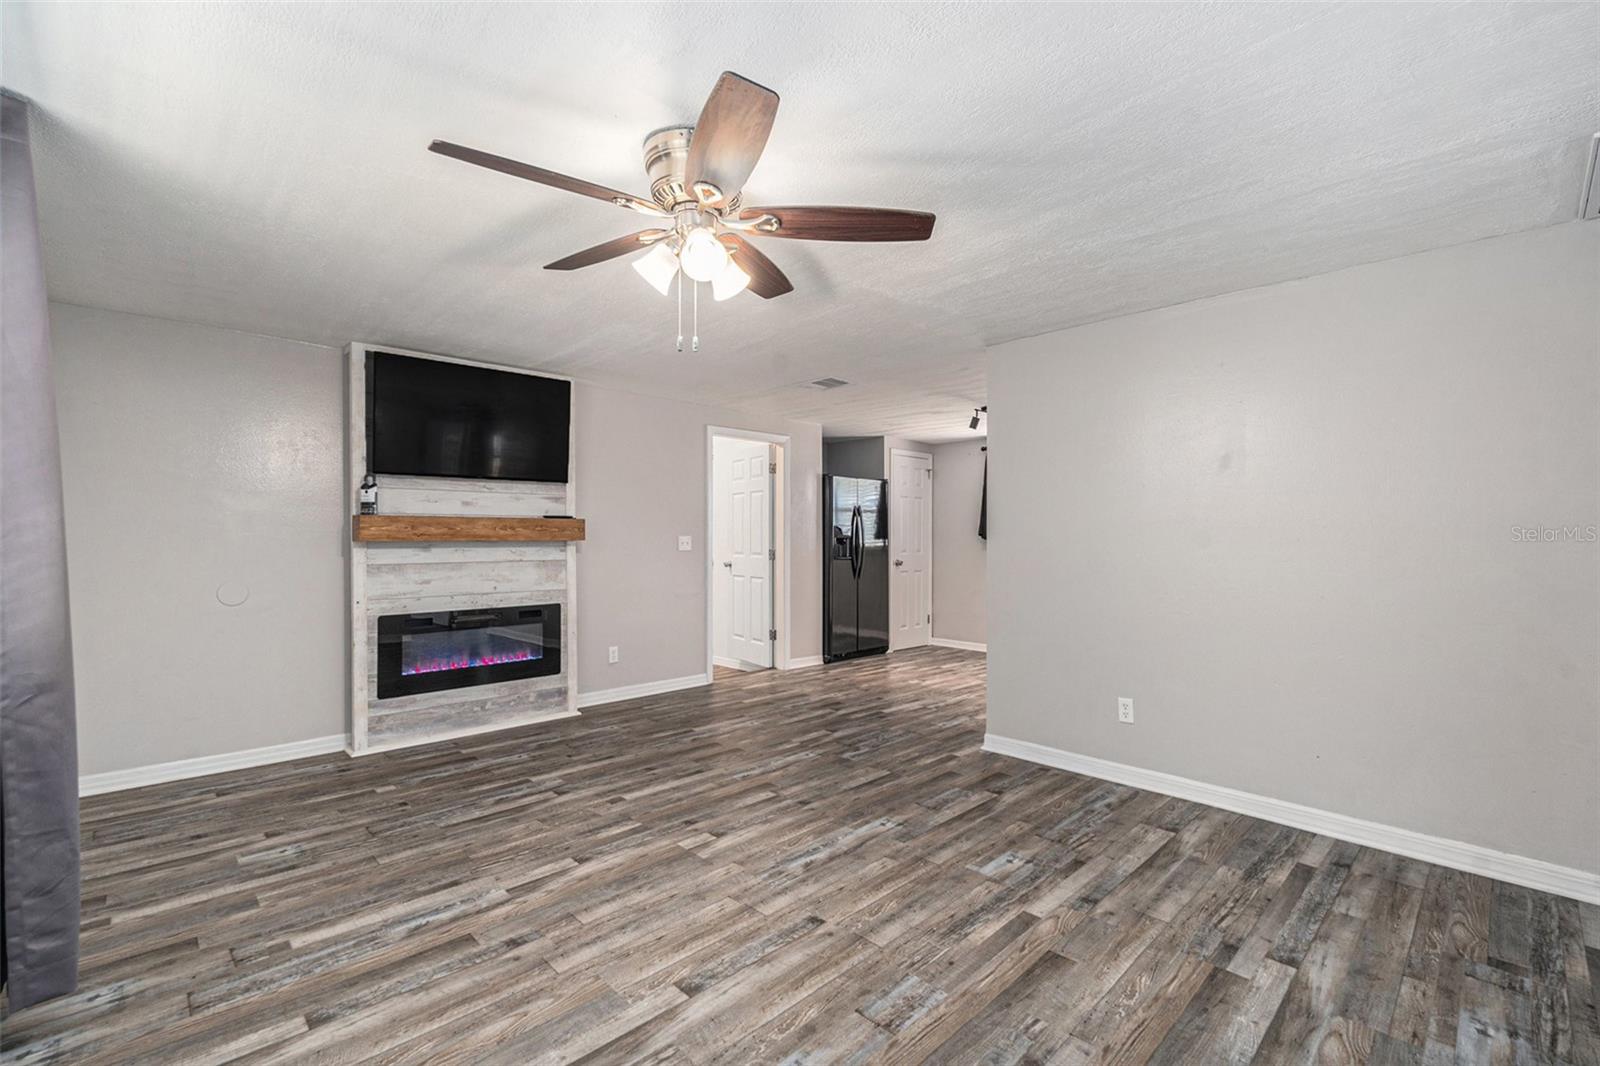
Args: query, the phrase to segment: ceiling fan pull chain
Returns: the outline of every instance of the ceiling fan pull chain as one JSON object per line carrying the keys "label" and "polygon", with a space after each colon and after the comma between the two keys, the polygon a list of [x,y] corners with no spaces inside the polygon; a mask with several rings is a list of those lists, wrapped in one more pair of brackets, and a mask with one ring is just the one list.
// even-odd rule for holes
{"label": "ceiling fan pull chain", "polygon": [[683,311],[682,288],[683,275],[680,270],[675,276],[677,292],[677,313],[678,319],[677,328],[676,351],[683,352],[683,334],[682,330],[683,320]]}
{"label": "ceiling fan pull chain", "polygon": [[699,349],[698,326],[698,298],[699,282],[694,282],[693,311],[693,324],[692,351],[697,353]]}

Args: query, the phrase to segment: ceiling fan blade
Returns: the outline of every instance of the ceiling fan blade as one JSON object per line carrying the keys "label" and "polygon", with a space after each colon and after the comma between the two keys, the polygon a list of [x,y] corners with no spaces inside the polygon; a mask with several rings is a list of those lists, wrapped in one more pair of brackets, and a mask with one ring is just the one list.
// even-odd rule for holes
{"label": "ceiling fan blade", "polygon": [[666,229],[648,229],[611,240],[565,257],[549,264],[544,268],[550,270],[573,270],[603,262],[647,247],[673,232]]}
{"label": "ceiling fan blade", "polygon": [[688,189],[704,206],[722,206],[730,202],[743,187],[754,168],[768,139],[779,102],[777,93],[726,70],[719,78],[700,115],[690,140],[685,170]]}
{"label": "ceiling fan blade", "polygon": [[719,238],[729,252],[734,263],[750,277],[749,291],[768,299],[793,291],[793,284],[771,260],[751,244],[735,233],[722,233]]}
{"label": "ceiling fan blade", "polygon": [[756,228],[750,231],[756,235],[808,240],[865,242],[916,241],[929,239],[936,217],[929,213],[905,210],[856,207],[813,206],[761,207],[743,208],[738,215],[741,220],[757,219],[768,214],[777,220],[777,229]]}
{"label": "ceiling fan blade", "polygon": [[430,151],[476,165],[567,191],[603,200],[659,217],[670,217],[655,204],[634,195],[517,161],[448,142],[436,140],[429,145]]}

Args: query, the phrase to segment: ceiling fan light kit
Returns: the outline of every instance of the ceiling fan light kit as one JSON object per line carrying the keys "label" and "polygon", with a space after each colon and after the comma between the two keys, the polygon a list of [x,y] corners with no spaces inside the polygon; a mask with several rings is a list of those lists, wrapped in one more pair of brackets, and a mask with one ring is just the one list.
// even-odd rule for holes
{"label": "ceiling fan light kit", "polygon": [[721,302],[731,298],[748,288],[751,280],[749,275],[730,259],[711,282],[714,301]]}
{"label": "ceiling fan light kit", "polygon": [[[660,225],[586,249],[546,265],[549,270],[574,270],[648,248],[633,264],[635,271],[660,293],[670,296],[674,279],[679,279],[679,347],[682,351],[682,277],[694,283],[693,311],[697,320],[699,283],[711,283],[714,300],[727,300],[747,289],[767,300],[794,290],[792,284],[777,266],[743,237],[747,236],[832,241],[921,241],[929,238],[936,217],[925,212],[859,207],[742,207],[743,188],[770,136],[779,98],[776,93],[732,72],[722,73],[694,126],[669,126],[651,132],[644,140],[644,163],[652,200],[441,140],[429,145],[433,152],[563,190],[604,200],[671,226]],[[698,351],[697,329],[692,347]]]}
{"label": "ceiling fan light kit", "polygon": [[634,260],[632,265],[635,271],[664,296],[670,294],[672,283],[679,271],[679,262],[674,245],[676,238],[672,241],[656,243],[647,254]]}
{"label": "ceiling fan light kit", "polygon": [[683,273],[695,282],[711,282],[730,263],[728,250],[718,240],[713,228],[714,220],[690,226],[683,236],[683,246],[679,253],[679,259]]}

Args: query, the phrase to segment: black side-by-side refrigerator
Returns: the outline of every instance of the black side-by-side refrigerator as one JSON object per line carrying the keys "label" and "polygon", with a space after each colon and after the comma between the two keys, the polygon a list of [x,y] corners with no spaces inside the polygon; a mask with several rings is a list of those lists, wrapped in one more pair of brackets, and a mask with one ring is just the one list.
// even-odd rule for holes
{"label": "black side-by-side refrigerator", "polygon": [[823,479],[824,568],[823,581],[823,657],[825,662],[888,651],[889,628],[888,494],[886,481],[825,475]]}

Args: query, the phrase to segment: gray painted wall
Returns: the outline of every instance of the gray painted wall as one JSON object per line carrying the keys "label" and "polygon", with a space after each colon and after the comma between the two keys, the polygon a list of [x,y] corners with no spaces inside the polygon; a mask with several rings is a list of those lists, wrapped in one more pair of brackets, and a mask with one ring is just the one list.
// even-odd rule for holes
{"label": "gray painted wall", "polygon": [[[350,505],[342,498],[342,360],[335,349],[109,311],[56,304],[51,307],[61,438],[82,773],[91,774],[341,734],[345,727],[345,563]],[[589,519],[589,540],[579,549],[579,690],[586,692],[701,674],[705,669],[706,432],[708,423],[792,435],[788,503],[794,575],[793,656],[820,655],[820,428],[580,385],[574,388],[577,513]],[[249,599],[227,608],[216,597],[222,585],[247,586]],[[693,552],[677,551],[679,534],[693,536]],[[622,648],[618,665],[605,662],[611,643]]]}
{"label": "gray painted wall", "polygon": [[[342,734],[345,728],[346,611],[344,546],[349,534],[343,497],[342,362],[334,349],[113,312],[52,304],[79,726],[80,773],[89,774]],[[248,589],[248,599],[234,608],[218,602],[219,588],[227,595]]]}
{"label": "gray painted wall", "polygon": [[934,579],[933,584],[933,637],[986,645],[987,641],[987,544],[977,533],[983,480],[984,441],[980,439],[942,444],[934,447],[933,534]]}
{"label": "gray painted wall", "polygon": [[[793,616],[790,655],[809,658],[821,655],[821,429],[815,424],[742,416],[737,412],[582,386],[574,389],[578,514],[588,520],[588,540],[578,549],[579,693],[705,673],[706,667],[706,552],[711,543],[706,500],[707,425],[790,435],[785,506],[791,556]],[[693,552],[677,551],[679,534],[693,536]],[[620,663],[606,663],[607,646],[620,646]]]}
{"label": "gray painted wall", "polygon": [[[1576,223],[1424,254],[1019,341],[994,349],[990,365],[992,538],[989,727],[991,732],[1593,871],[1600,870],[1600,543],[1527,539],[1516,529],[1600,524],[1600,224]],[[1136,725],[1116,723],[1116,697],[1135,698]]]}

